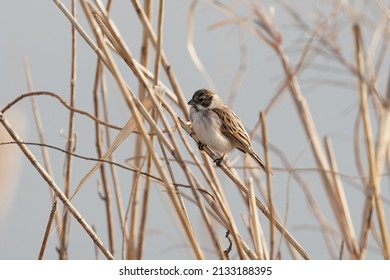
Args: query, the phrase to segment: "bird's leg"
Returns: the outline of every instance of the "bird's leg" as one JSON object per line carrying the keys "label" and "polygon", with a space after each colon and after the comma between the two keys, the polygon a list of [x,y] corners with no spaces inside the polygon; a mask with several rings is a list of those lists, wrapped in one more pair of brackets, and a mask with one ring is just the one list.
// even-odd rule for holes
{"label": "bird's leg", "polygon": [[[203,150],[204,146],[207,146],[200,141],[196,144],[198,144],[198,148],[199,150]],[[195,134],[196,135],[194,131],[191,131],[190,135],[192,138]]]}
{"label": "bird's leg", "polygon": [[203,148],[207,145],[203,144],[200,140],[198,143],[198,148],[199,150],[203,150]]}
{"label": "bird's leg", "polygon": [[222,162],[224,158],[224,155],[221,156],[221,157],[214,160],[214,161],[218,167],[220,167]]}

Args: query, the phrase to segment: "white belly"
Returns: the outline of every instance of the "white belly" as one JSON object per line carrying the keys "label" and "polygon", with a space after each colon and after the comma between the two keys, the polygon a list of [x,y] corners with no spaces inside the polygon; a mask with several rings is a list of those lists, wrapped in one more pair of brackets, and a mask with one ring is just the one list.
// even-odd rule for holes
{"label": "white belly", "polygon": [[206,145],[220,156],[224,155],[225,153],[229,151],[233,148],[228,139],[220,132],[220,128],[221,124],[219,117],[213,112],[209,110],[203,111],[199,111],[191,110],[190,115],[191,120],[194,131],[201,142]]}

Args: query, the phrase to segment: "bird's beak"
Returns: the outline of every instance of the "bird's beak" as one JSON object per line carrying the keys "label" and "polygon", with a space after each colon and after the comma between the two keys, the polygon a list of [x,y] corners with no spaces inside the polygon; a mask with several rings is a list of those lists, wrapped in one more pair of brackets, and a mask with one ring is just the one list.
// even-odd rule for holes
{"label": "bird's beak", "polygon": [[196,104],[194,100],[192,99],[186,104],[191,105],[195,105]]}

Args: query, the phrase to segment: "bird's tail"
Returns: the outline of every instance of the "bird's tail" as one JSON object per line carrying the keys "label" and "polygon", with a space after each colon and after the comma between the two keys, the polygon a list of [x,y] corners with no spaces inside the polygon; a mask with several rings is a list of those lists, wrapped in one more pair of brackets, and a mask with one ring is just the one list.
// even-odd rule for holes
{"label": "bird's tail", "polygon": [[252,158],[256,161],[266,174],[267,173],[268,173],[274,176],[274,174],[270,168],[267,168],[263,160],[253,151],[249,153]]}

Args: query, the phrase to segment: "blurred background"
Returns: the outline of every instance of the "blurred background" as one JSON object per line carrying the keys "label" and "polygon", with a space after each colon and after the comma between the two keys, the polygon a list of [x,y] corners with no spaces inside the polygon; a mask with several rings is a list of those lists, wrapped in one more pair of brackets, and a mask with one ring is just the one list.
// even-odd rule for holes
{"label": "blurred background", "polygon": [[[379,95],[385,99],[389,74],[389,58],[388,51],[389,35],[388,20],[380,3],[388,5],[387,1],[308,1],[192,1],[170,0],[165,2],[162,46],[187,101],[198,88],[210,88],[216,91],[240,116],[248,131],[252,131],[258,122],[260,111],[265,111],[266,115],[271,162],[275,175],[273,179],[274,205],[287,228],[313,259],[338,259],[344,245],[340,231],[320,177],[313,155],[296,107],[287,87],[283,88],[286,77],[278,54],[254,32],[239,23],[232,13],[256,27],[256,9],[264,11],[279,34],[285,52],[294,68],[299,65],[298,82],[307,101],[322,145],[326,136],[331,140],[352,222],[358,241],[361,234],[365,210],[365,182],[369,172],[363,127],[360,117],[360,97],[356,70],[354,38],[352,28],[354,21],[361,25],[363,49],[367,65],[375,71],[366,73],[370,86],[370,113],[374,138],[377,137],[380,115],[377,110]],[[16,0],[3,3],[0,12],[1,40],[0,65],[0,109],[22,94],[30,91],[52,91],[69,103],[71,64],[71,24],[53,1],[30,1]],[[37,259],[53,201],[46,183],[14,144],[1,144],[0,152],[0,259]],[[156,184],[151,186],[143,259],[190,259],[194,257],[165,193],[162,187]],[[69,111],[56,100],[48,96],[36,96],[35,101],[39,109],[46,143],[66,150]],[[93,113],[93,91],[97,56],[81,37],[77,36],[77,70],[75,108]],[[96,173],[81,190],[74,203],[88,223],[94,227],[105,245],[108,241],[104,201],[98,197],[102,187]],[[136,60],[140,58],[142,27],[131,1],[113,1],[110,15]],[[31,99],[25,98],[11,107],[4,115],[24,141],[40,143],[33,112]],[[86,259],[105,258],[95,248],[89,237],[75,220],[70,219],[68,259]],[[94,122],[84,116],[76,115],[74,132],[77,136],[76,154],[96,158]],[[108,105],[111,123],[122,127],[131,116],[122,99],[116,82],[107,74]],[[245,230],[244,220],[247,210],[232,182],[216,168],[232,212]],[[365,259],[383,259],[376,214],[372,215],[372,231],[369,236]],[[48,148],[54,178],[61,189],[64,185],[65,153]],[[91,161],[74,158],[70,188],[75,187],[95,163]],[[115,151],[115,161],[125,165],[133,153],[135,137],[131,136]],[[134,172],[118,169],[124,204],[128,204]],[[381,176],[381,193],[388,225],[390,215],[388,169],[386,165]],[[59,239],[54,225],[50,232],[44,259],[58,259]],[[123,62],[119,67],[129,86],[136,92],[138,88],[138,81]],[[213,252],[210,238],[199,235],[199,240],[207,258],[214,259],[219,257]],[[194,226],[200,229],[204,226],[197,210],[187,201]],[[79,3],[76,10],[80,24],[94,38]],[[117,258],[121,258],[122,242],[121,230],[115,231]],[[188,45],[193,46],[205,70],[201,72],[189,50]],[[39,162],[43,163],[41,148],[37,146],[29,146]],[[264,155],[258,132],[253,144],[259,154]],[[156,30],[158,1],[153,1],[153,26]],[[241,164],[241,154],[235,152],[228,156],[233,163]],[[294,179],[283,157],[301,177],[300,183]],[[0,126],[0,144],[11,140]],[[293,258],[281,244],[280,259]],[[33,90],[28,89],[26,71],[31,73]],[[228,242],[223,239],[225,228],[216,226],[226,248]],[[259,213],[261,223],[267,229],[267,220]],[[115,229],[122,227],[115,213]],[[70,10],[71,0],[62,2]],[[161,80],[168,84],[166,75],[162,73]],[[179,173],[176,180],[185,180]],[[58,202],[58,209],[62,211],[63,205]],[[190,196],[190,190],[182,190]],[[238,258],[232,251],[232,258]]]}

